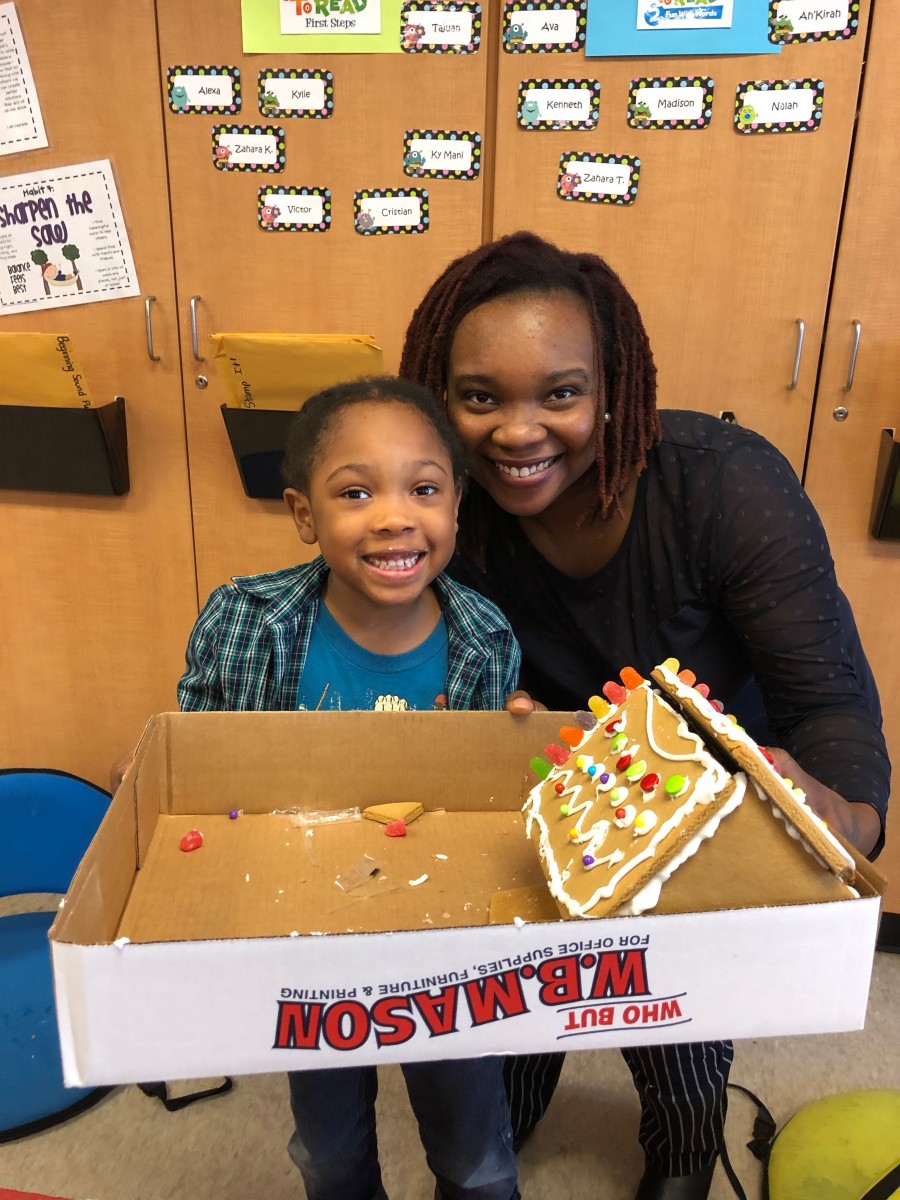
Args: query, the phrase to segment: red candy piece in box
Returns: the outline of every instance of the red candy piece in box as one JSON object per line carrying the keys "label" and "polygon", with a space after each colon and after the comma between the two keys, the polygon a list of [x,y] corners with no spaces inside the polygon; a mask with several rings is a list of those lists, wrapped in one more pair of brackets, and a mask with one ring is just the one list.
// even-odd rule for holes
{"label": "red candy piece in box", "polygon": [[388,837],[405,837],[407,833],[406,821],[399,819],[387,823],[385,827],[385,832]]}
{"label": "red candy piece in box", "polygon": [[570,750],[552,743],[545,747],[544,754],[555,766],[561,766],[565,764],[570,754]]}
{"label": "red candy piece in box", "polygon": [[203,842],[203,838],[202,833],[198,830],[192,829],[181,838],[179,843],[180,849],[184,852],[190,852],[202,846]]}

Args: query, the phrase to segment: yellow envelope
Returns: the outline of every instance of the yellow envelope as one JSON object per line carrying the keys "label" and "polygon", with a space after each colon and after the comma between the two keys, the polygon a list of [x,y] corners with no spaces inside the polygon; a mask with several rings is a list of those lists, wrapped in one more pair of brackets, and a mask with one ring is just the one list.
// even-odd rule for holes
{"label": "yellow envelope", "polygon": [[215,350],[215,362],[226,391],[226,405],[233,408],[295,410],[310,396],[331,385],[364,376],[383,373],[382,351],[371,335],[324,334],[320,335],[290,334],[215,333],[209,336]]}
{"label": "yellow envelope", "polygon": [[78,363],[69,337],[61,334],[33,333],[0,333],[0,403],[36,407],[61,407],[90,408],[94,403],[83,372]]}

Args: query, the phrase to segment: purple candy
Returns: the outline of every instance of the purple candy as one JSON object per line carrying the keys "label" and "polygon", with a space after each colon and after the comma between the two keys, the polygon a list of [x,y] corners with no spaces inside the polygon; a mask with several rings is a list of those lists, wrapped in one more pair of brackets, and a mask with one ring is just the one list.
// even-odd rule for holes
{"label": "purple candy", "polygon": [[586,854],[583,857],[583,865],[588,868],[594,864],[595,860],[592,855]]}
{"label": "purple candy", "polygon": [[611,777],[608,772],[603,772],[600,777],[601,784],[605,784],[608,783]]}
{"label": "purple candy", "polygon": [[573,714],[574,724],[588,733],[594,729],[598,723],[597,718],[591,713],[583,710],[579,710]]}

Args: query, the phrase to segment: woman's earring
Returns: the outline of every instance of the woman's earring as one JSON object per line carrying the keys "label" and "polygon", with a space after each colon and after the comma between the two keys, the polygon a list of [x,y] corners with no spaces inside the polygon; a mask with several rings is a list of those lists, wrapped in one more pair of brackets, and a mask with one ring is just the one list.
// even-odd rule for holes
{"label": "woman's earring", "polygon": [[609,424],[611,420],[611,414],[608,410],[604,416],[604,423]]}

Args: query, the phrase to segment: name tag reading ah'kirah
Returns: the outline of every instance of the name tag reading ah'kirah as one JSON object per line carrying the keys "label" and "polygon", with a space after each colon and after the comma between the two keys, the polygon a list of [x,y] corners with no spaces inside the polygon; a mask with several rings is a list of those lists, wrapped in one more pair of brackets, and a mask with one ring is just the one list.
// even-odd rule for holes
{"label": "name tag reading ah'kirah", "polygon": [[364,235],[399,233],[421,233],[427,230],[429,222],[429,209],[428,192],[420,189],[371,189],[354,192],[354,219],[357,232]]}

